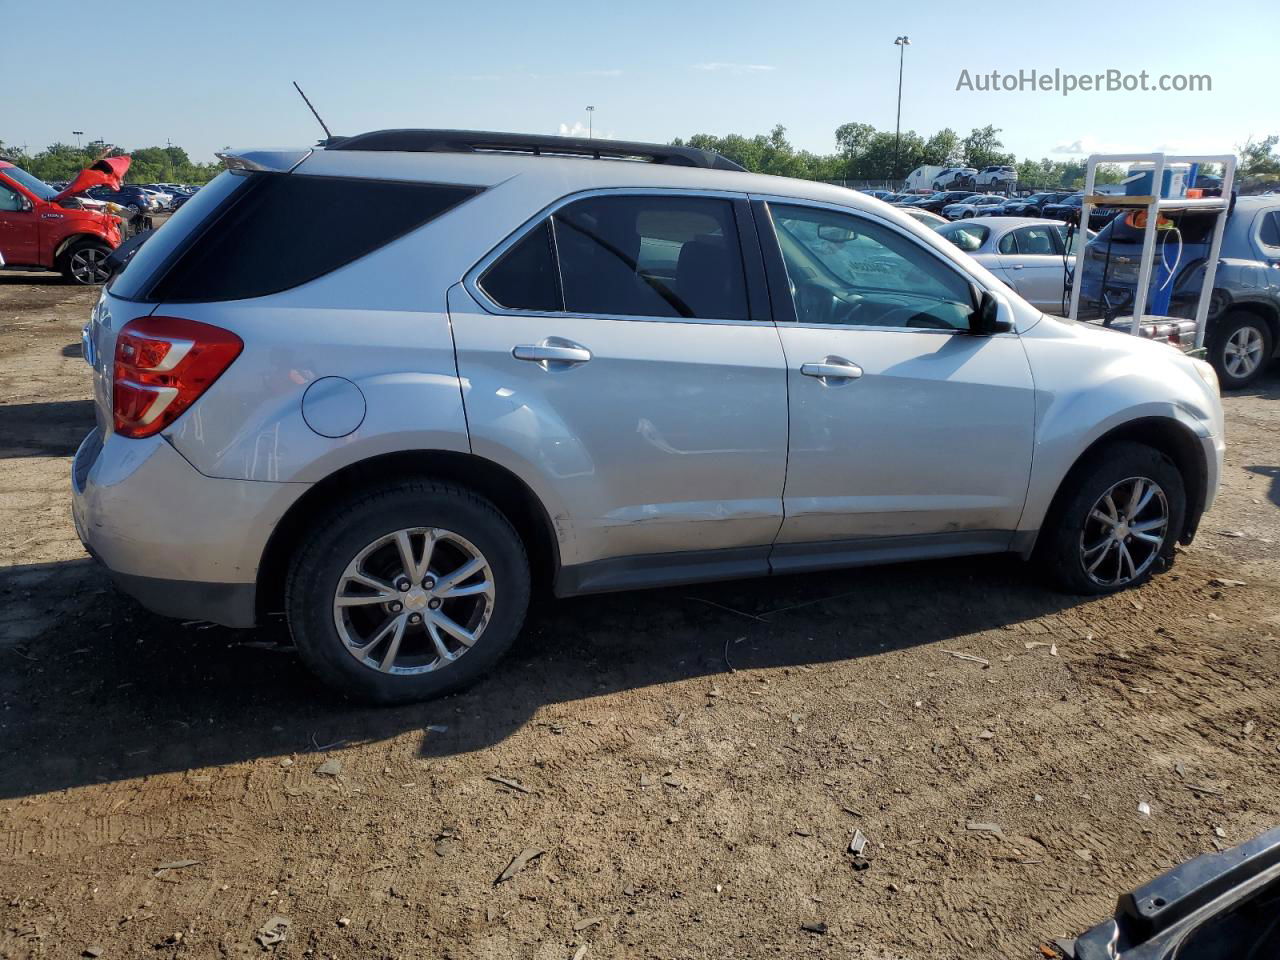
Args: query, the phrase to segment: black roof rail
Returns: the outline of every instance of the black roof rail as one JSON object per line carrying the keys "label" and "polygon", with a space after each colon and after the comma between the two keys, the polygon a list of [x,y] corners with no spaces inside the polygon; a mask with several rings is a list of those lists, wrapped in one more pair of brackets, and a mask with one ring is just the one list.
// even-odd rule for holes
{"label": "black roof rail", "polygon": [[613,140],[500,132],[432,129],[387,129],[344,137],[333,137],[323,142],[326,148],[332,150],[471,153],[478,152],[528,153],[535,155],[573,156],[600,159],[637,159],[654,163],[722,170],[745,171],[742,166],[716,153],[695,148]]}

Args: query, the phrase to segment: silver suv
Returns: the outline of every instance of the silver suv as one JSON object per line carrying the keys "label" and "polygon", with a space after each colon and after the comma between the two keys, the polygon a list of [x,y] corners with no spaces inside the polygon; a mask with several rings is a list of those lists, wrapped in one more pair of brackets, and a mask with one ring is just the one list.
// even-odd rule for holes
{"label": "silver suv", "polygon": [[283,609],[302,658],[325,681],[358,698],[390,703],[439,695],[483,675],[517,637],[535,584],[565,595],[937,557],[1012,552],[1038,560],[1064,590],[1098,595],[1144,581],[1190,539],[1217,490],[1224,422],[1212,368],[1167,346],[1045,316],[954,246],[882,202],[832,185],[749,174],[714,153],[642,144],[422,130],[377,132],[329,142],[324,149],[226,154],[228,170],[189,200],[106,287],[84,335],[96,387],[97,424],[73,462],[74,516],[82,540],[125,590],[156,612],[245,628]]}

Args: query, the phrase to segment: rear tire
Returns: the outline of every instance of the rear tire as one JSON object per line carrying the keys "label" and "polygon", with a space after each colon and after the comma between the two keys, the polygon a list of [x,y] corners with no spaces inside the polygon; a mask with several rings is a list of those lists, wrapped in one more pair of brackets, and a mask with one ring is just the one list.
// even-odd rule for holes
{"label": "rear tire", "polygon": [[1157,571],[1171,564],[1186,513],[1185,484],[1174,462],[1155,449],[1135,442],[1116,442],[1101,449],[1069,474],[1042,530],[1035,558],[1053,586],[1065,592],[1080,595],[1106,594],[1142,584]]}
{"label": "rear tire", "polygon": [[[314,518],[311,531],[296,551],[287,576],[285,605],[291,631],[303,662],[328,686],[356,700],[385,704],[426,700],[459,690],[484,676],[504,656],[522,627],[530,592],[530,573],[524,545],[504,515],[489,502],[463,488],[427,480],[408,480],[360,493]],[[448,582],[470,564],[476,572]]]}
{"label": "rear tire", "polygon": [[1208,360],[1216,370],[1222,389],[1240,389],[1251,383],[1264,372],[1272,357],[1275,343],[1268,321],[1252,313],[1239,311],[1228,314],[1216,323],[1209,341]]}
{"label": "rear tire", "polygon": [[89,239],[75,242],[63,253],[59,269],[66,281],[77,285],[88,286],[104,283],[111,277],[105,263],[113,250],[111,246],[99,240]]}

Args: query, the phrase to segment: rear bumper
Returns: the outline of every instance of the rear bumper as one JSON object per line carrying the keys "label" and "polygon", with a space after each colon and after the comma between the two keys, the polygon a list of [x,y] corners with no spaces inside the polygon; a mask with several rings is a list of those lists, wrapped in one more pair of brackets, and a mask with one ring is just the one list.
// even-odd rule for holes
{"label": "rear bumper", "polygon": [[173,617],[208,620],[229,626],[245,627],[254,625],[258,567],[268,539],[284,512],[309,488],[308,484],[214,479],[200,474],[160,436],[135,441],[112,435],[104,440],[96,428],[83,442],[72,464],[73,516],[78,535],[88,551],[106,567],[120,587],[154,612]]}

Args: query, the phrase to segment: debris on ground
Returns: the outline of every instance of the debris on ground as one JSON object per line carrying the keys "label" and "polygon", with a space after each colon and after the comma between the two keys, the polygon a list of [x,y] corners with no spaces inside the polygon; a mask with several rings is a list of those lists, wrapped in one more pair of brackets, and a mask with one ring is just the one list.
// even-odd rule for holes
{"label": "debris on ground", "polygon": [[273,947],[281,943],[286,939],[291,923],[290,919],[280,916],[273,916],[260,927],[255,936],[255,940],[265,949]]}
{"label": "debris on ground", "polygon": [[500,785],[524,794],[528,794],[532,793],[532,789],[514,780],[496,775],[488,775],[485,779]]}
{"label": "debris on ground", "polygon": [[817,921],[812,921],[801,924],[801,929],[807,932],[819,935],[825,935],[828,931],[828,927],[825,922]]}
{"label": "debris on ground", "polygon": [[498,877],[494,884],[505,882],[509,880],[533,860],[543,855],[545,851],[539,848],[527,847],[514,857],[509,864]]}
{"label": "debris on ground", "polygon": [[1212,586],[1225,588],[1232,587],[1243,587],[1247,585],[1245,581],[1216,576],[1210,579],[1209,584]]}
{"label": "debris on ground", "polygon": [[160,877],[169,871],[182,869],[201,864],[203,861],[196,859],[184,859],[161,864],[155,867],[152,872],[154,877]]}
{"label": "debris on ground", "polygon": [[1145,801],[1140,801],[1137,806],[1138,813],[1142,816],[1147,817],[1151,817],[1151,807],[1149,803]]}
{"label": "debris on ground", "polygon": [[868,843],[867,839],[860,829],[855,829],[854,835],[849,844],[848,851],[856,856],[862,855]]}
{"label": "debris on ground", "polygon": [[576,933],[605,921],[603,915],[584,919],[575,923],[573,928]]}
{"label": "debris on ground", "polygon": [[342,760],[335,758],[331,758],[320,764],[315,770],[315,774],[323,776],[336,777],[342,773],[343,767]]}
{"label": "debris on ground", "polygon": [[977,663],[986,668],[990,668],[990,661],[984,658],[978,656],[957,651],[943,650],[942,652],[957,659]]}
{"label": "debris on ground", "polygon": [[588,952],[588,945],[583,944],[575,951],[572,960],[584,960]]}

